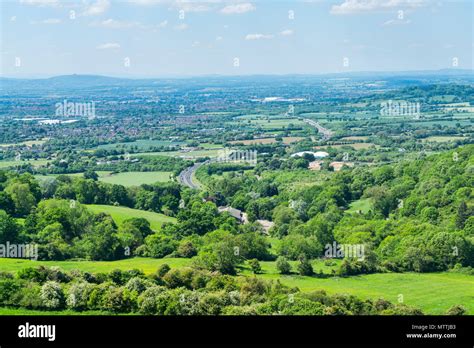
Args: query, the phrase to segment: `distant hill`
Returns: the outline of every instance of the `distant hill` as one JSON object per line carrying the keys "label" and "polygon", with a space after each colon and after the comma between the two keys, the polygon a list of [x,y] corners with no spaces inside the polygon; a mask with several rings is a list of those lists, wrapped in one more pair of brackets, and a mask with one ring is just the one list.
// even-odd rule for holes
{"label": "distant hill", "polygon": [[207,83],[226,83],[230,82],[239,83],[245,83],[245,81],[260,82],[297,80],[318,80],[347,78],[359,80],[370,79],[382,79],[391,80],[395,79],[406,80],[423,80],[427,78],[448,79],[460,77],[469,80],[474,79],[474,71],[465,69],[441,69],[443,70],[380,72],[354,72],[334,73],[314,75],[254,75],[232,76],[218,76],[220,75],[174,78],[142,78],[138,79],[113,77],[97,75],[64,75],[47,78],[31,79],[21,79],[0,77],[0,90],[19,89],[77,89],[103,87],[114,87],[153,86],[160,85],[181,83],[186,80],[188,84],[202,84],[203,80]]}

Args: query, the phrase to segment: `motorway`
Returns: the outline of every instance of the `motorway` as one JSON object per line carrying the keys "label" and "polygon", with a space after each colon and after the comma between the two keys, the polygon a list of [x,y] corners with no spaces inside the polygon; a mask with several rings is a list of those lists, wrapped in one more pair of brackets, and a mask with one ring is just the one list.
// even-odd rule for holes
{"label": "motorway", "polygon": [[305,122],[314,127],[318,129],[318,132],[322,134],[322,140],[328,140],[332,137],[333,133],[332,131],[320,125],[319,123],[309,119],[304,119],[304,123]]}
{"label": "motorway", "polygon": [[193,175],[199,167],[207,163],[208,161],[200,163],[197,163],[185,169],[179,174],[178,179],[180,183],[193,189],[199,189],[201,185],[193,180]]}

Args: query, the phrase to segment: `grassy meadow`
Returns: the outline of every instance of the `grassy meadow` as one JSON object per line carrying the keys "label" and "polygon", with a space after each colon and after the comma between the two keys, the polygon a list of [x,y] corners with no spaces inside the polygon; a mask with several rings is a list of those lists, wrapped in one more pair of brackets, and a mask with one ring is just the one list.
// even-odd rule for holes
{"label": "grassy meadow", "polygon": [[[460,304],[467,308],[468,314],[474,314],[474,277],[469,275],[448,272],[434,273],[383,273],[346,277],[342,278],[329,276],[323,278],[295,275],[280,275],[276,268],[276,261],[261,262],[263,273],[256,276],[268,280],[278,280],[283,284],[293,287],[298,287],[300,291],[307,292],[318,290],[324,290],[330,294],[340,293],[351,294],[364,299],[374,299],[383,298],[395,303],[402,299],[405,304],[420,308],[427,314],[442,314],[453,305]],[[171,268],[176,268],[191,265],[192,259],[172,258],[155,259],[147,258],[134,258],[125,260],[111,261],[37,261],[14,259],[0,259],[0,270],[15,272],[26,267],[43,265],[48,266],[58,266],[65,270],[79,269],[90,272],[109,272],[115,269],[127,270],[136,268],[141,270],[146,274],[151,274],[162,264],[167,263]],[[335,266],[326,266],[322,260],[313,260],[313,268],[317,271],[321,270],[327,275],[341,261],[336,261]],[[244,265],[239,271],[240,275],[253,276],[248,266]],[[12,310],[19,311],[25,314],[36,314],[21,310]],[[291,262],[294,270],[297,262]],[[0,314],[5,314],[4,309],[0,309]]]}
{"label": "grassy meadow", "polygon": [[151,228],[154,230],[159,230],[164,222],[176,222],[176,219],[162,214],[119,206],[101,205],[97,205],[91,204],[89,205],[84,205],[90,210],[95,213],[99,213],[102,212],[110,214],[116,223],[120,226],[124,220],[129,219],[134,217],[147,219],[150,223]]}

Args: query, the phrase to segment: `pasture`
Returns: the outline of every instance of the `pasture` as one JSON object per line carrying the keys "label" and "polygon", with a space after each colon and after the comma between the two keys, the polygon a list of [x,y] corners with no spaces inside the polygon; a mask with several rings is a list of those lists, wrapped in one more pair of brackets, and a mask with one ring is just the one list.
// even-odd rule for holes
{"label": "pasture", "polygon": [[116,223],[120,226],[124,220],[129,219],[134,217],[147,219],[150,223],[151,228],[154,230],[159,230],[163,224],[163,223],[168,222],[172,223],[176,222],[176,219],[162,214],[119,206],[101,205],[89,204],[91,205],[84,205],[90,210],[95,213],[99,213],[102,212],[110,214]]}
{"label": "pasture", "polygon": [[172,172],[157,171],[155,172],[123,172],[115,174],[103,175],[99,177],[100,181],[111,184],[117,184],[129,187],[132,186],[138,186],[142,184],[152,184],[158,182],[167,182],[171,180]]}
{"label": "pasture", "polygon": [[[324,290],[330,294],[340,293],[351,294],[361,298],[374,300],[381,298],[397,303],[402,299],[404,303],[421,309],[427,314],[442,314],[453,305],[461,304],[466,308],[469,314],[474,314],[474,277],[469,275],[448,272],[432,273],[383,273],[346,277],[342,278],[330,276],[323,278],[295,275],[297,274],[283,275],[278,274],[275,261],[260,262],[263,273],[256,276],[268,280],[278,280],[287,286],[298,287],[300,291],[307,292],[319,290]],[[146,274],[151,274],[162,264],[167,263],[172,268],[187,266],[193,261],[189,259],[171,258],[158,259],[144,258],[136,258],[114,261],[37,261],[2,258],[0,262],[0,270],[14,272],[23,268],[42,265],[47,266],[58,266],[65,270],[79,269],[90,272],[109,272],[115,269],[127,270],[132,269],[140,269]],[[327,274],[334,266],[325,266],[322,260],[315,260],[312,265],[316,272],[320,270]],[[253,276],[248,266],[244,265],[239,271],[239,275]],[[294,270],[297,262],[290,262]]]}

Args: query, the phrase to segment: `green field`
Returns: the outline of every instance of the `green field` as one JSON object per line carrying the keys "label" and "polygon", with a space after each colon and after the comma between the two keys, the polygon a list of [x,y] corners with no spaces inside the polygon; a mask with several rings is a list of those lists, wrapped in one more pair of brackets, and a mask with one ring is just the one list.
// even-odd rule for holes
{"label": "green field", "polygon": [[459,140],[465,140],[466,138],[467,137],[459,136],[431,136],[421,140],[424,142],[451,142]]}
{"label": "green field", "polygon": [[[110,171],[96,171],[99,177],[99,181],[105,182],[105,183],[122,185],[127,187],[134,186],[138,186],[142,184],[152,184],[158,182],[167,182],[171,180],[172,172],[159,171],[151,172],[123,172],[114,174]],[[50,175],[34,175],[39,180],[46,180],[46,179],[58,176],[58,174],[52,174]],[[63,174],[70,176],[77,176],[82,177],[84,173],[74,173],[70,174]],[[0,163],[0,169],[1,167],[1,162]]]}
{"label": "green field", "polygon": [[372,203],[370,198],[366,198],[368,199],[360,199],[351,203],[348,210],[346,211],[349,213],[355,213],[360,211],[363,213],[367,213],[372,207]]}
{"label": "green field", "polygon": [[[453,305],[460,304],[466,307],[469,314],[474,314],[474,276],[447,272],[437,273],[393,273],[362,275],[344,278],[335,277],[321,278],[293,275],[282,276],[277,273],[275,262],[260,262],[264,273],[257,276],[267,280],[274,280],[279,279],[283,284],[293,287],[298,287],[301,291],[306,292],[324,289],[330,294],[339,293],[351,294],[364,299],[373,299],[382,298],[397,303],[400,295],[403,295],[403,303],[422,309],[427,314],[442,314]],[[172,268],[190,265],[191,259],[167,258],[162,259],[140,258],[134,258],[125,260],[113,261],[36,261],[13,259],[0,259],[0,270],[14,272],[26,267],[43,265],[48,266],[59,266],[66,270],[78,269],[90,272],[108,272],[114,269],[127,270],[137,268],[148,274],[155,272],[158,266],[164,263],[169,264]],[[331,268],[324,265],[320,260],[313,261],[313,266],[316,271],[323,270],[326,274]],[[252,275],[248,268],[243,267],[240,274]],[[297,263],[292,262],[293,269]]]}
{"label": "green field", "polygon": [[142,184],[152,184],[158,182],[165,182],[170,181],[170,179],[172,172],[156,171],[158,172],[124,172],[116,174],[100,176],[99,181],[105,182],[111,184],[117,184],[129,187],[130,186],[138,186]]}
{"label": "green field", "polygon": [[164,222],[169,222],[174,223],[177,219],[162,214],[125,207],[118,206],[102,205],[86,205],[88,209],[96,213],[104,212],[110,214],[114,220],[118,225],[122,224],[124,220],[129,219],[134,217],[143,218],[147,219],[150,223],[152,230],[159,230]]}
{"label": "green field", "polygon": [[217,157],[219,152],[222,147],[218,148],[213,148],[197,150],[190,151],[184,152],[186,151],[173,151],[151,152],[142,152],[131,155],[132,157],[159,156],[177,157],[188,158]]}
{"label": "green field", "polygon": [[13,161],[0,161],[0,168],[2,168],[15,167],[19,165],[30,164],[34,167],[43,166],[41,165],[46,165],[49,161],[45,159],[42,159],[38,160],[18,161],[11,160]]}

